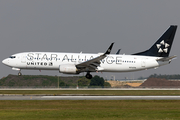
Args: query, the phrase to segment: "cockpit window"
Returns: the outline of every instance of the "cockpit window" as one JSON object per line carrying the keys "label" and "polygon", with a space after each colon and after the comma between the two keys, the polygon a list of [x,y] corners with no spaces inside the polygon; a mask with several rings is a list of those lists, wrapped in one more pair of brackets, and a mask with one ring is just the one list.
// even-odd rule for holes
{"label": "cockpit window", "polygon": [[8,58],[12,58],[12,59],[17,57],[15,56],[11,56]]}

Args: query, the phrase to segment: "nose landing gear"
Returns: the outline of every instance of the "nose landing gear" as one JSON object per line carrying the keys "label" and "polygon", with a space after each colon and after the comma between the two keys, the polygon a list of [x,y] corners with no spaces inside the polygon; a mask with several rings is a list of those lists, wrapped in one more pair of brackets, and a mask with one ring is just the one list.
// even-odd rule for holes
{"label": "nose landing gear", "polygon": [[19,70],[18,76],[22,76],[21,70],[20,72]]}

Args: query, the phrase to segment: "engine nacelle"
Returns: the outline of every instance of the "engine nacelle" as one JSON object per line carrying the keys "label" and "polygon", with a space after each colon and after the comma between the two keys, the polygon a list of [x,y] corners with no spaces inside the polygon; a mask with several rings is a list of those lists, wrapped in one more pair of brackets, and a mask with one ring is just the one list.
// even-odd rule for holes
{"label": "engine nacelle", "polygon": [[69,74],[79,74],[79,73],[75,65],[60,65],[59,67],[59,71],[60,73]]}

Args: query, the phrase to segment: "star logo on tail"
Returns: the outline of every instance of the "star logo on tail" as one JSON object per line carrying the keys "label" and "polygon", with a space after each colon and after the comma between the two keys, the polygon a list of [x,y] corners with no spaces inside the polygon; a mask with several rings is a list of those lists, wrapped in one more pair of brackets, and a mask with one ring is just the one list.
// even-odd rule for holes
{"label": "star logo on tail", "polygon": [[168,51],[168,47],[171,46],[163,41],[165,40],[163,40],[159,43],[161,44],[156,44],[156,45],[158,49],[158,53],[163,53],[163,52],[167,53]]}

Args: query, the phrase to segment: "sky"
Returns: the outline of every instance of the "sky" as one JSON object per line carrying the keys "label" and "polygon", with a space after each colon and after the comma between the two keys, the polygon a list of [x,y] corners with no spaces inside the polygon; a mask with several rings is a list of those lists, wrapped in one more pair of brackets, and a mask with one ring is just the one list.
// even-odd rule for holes
{"label": "sky", "polygon": [[[162,34],[168,29],[170,25],[180,25],[180,13],[179,15],[180,7],[180,0],[160,0],[156,1],[132,0],[88,0],[33,0],[0,0],[0,59],[1,61],[13,54],[23,52],[73,52],[94,53],[105,52],[111,43],[115,42],[112,53],[116,53],[118,49],[122,49],[120,54],[131,54],[143,51],[149,49]],[[152,74],[180,74],[180,66],[179,62],[180,50],[179,46],[180,44],[180,31],[178,27],[171,51],[169,55],[178,55],[177,59],[173,60],[171,64],[163,66],[157,69],[153,69],[136,72],[122,73],[93,73],[93,75],[98,75],[106,78],[111,79],[112,75],[117,77],[116,79],[130,78],[147,77]],[[48,71],[26,70],[21,70],[22,74],[27,75],[64,75],[56,71]],[[18,71],[15,71],[8,67],[0,63],[0,78],[7,76],[9,74],[18,74]]]}

